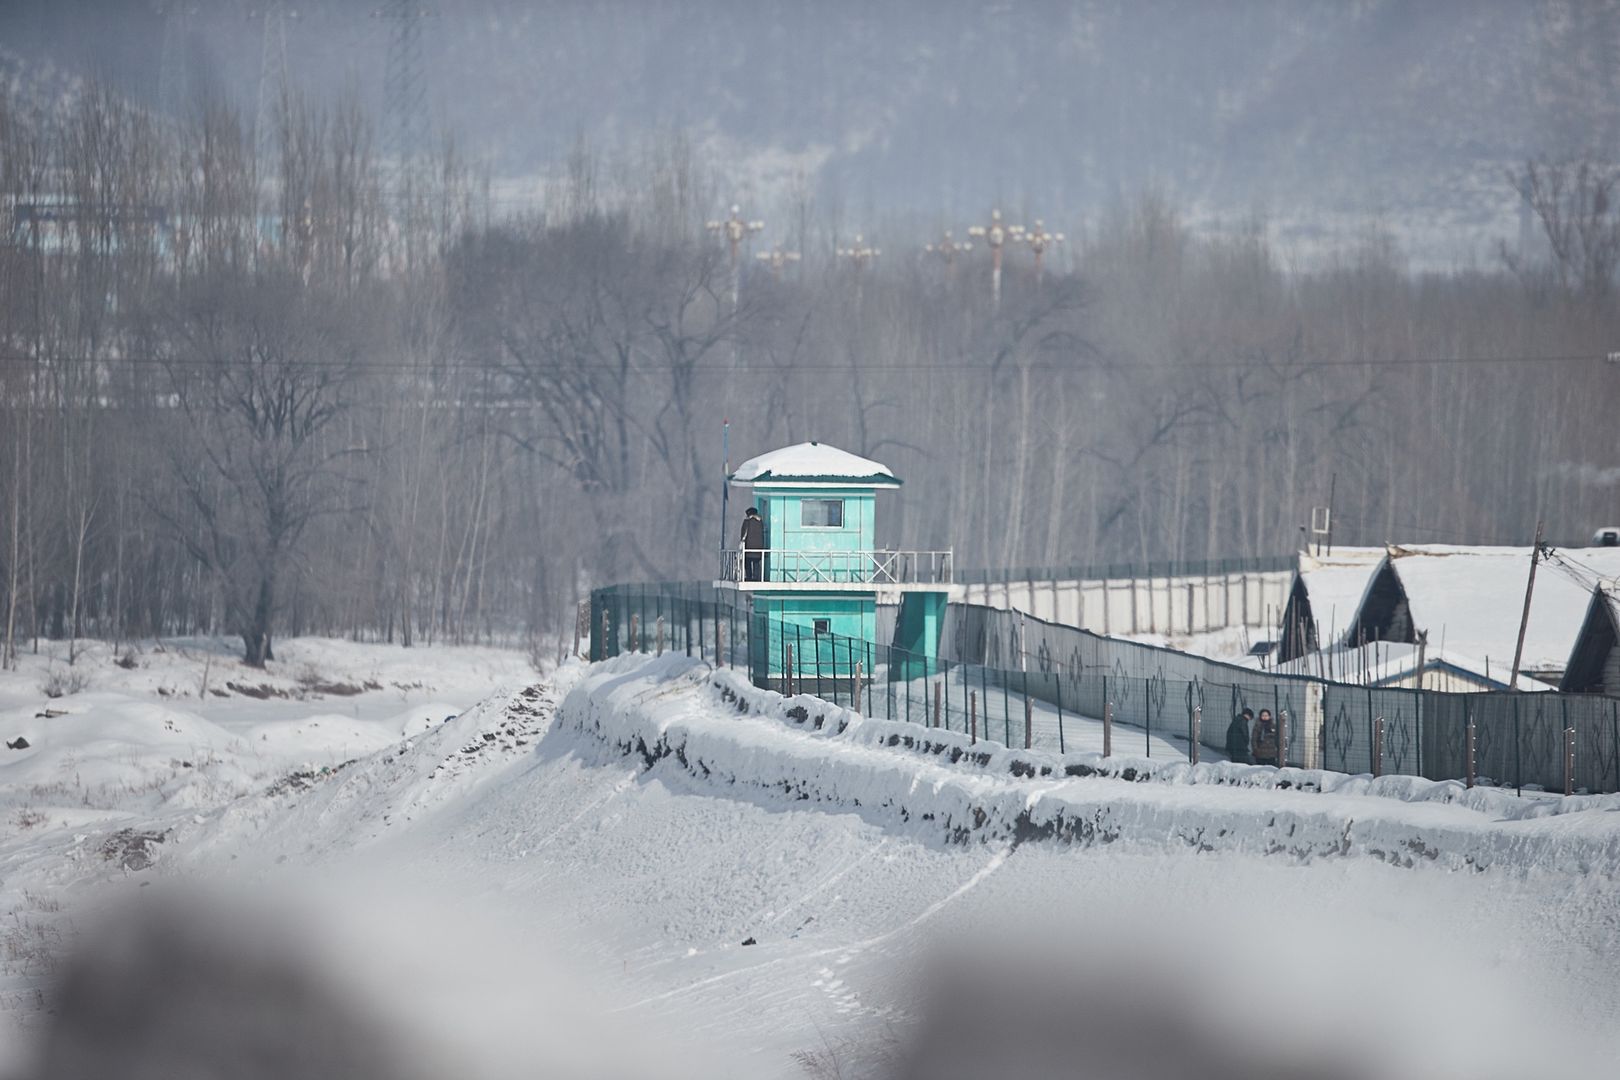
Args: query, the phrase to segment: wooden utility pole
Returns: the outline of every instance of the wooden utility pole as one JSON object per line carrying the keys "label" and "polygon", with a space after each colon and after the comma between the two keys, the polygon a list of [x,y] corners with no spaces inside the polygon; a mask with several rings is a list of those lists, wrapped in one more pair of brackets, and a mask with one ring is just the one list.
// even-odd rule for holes
{"label": "wooden utility pole", "polygon": [[1535,536],[1525,596],[1508,689],[1511,691],[1516,690],[1522,657],[1536,574],[1543,543],[1543,522],[1538,520]]}

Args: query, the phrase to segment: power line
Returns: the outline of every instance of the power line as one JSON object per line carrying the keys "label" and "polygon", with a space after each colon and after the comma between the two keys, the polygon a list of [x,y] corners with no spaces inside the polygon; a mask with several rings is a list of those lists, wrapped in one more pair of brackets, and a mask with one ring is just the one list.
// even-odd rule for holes
{"label": "power line", "polygon": [[[780,375],[803,371],[828,372],[893,371],[959,371],[987,373],[997,369],[987,362],[949,361],[796,362],[782,365],[740,358],[736,365],[715,363],[688,365],[686,372],[738,373]],[[1605,361],[1601,354],[1570,354],[1550,356],[1434,357],[1326,360],[1303,365],[1295,371],[1329,368],[1515,365],[1519,364],[1564,365]],[[1214,370],[1271,370],[1248,361],[1219,361],[1182,364],[1171,361],[1071,361],[1045,360],[1021,365],[1029,370],[1058,372],[1080,370],[1128,371],[1142,369],[1175,371],[1188,374]],[[0,354],[0,366],[18,368],[64,365],[115,365],[213,368],[222,363],[211,359],[169,358],[141,353],[112,357],[61,356],[38,358],[20,354]],[[596,371],[618,373],[618,364],[584,362],[580,363],[538,363],[505,366],[471,363],[457,365],[455,370],[501,373],[534,373]],[[310,360],[288,365],[300,368],[435,371],[443,368],[387,361],[332,361]],[[672,369],[662,366],[631,366],[629,374],[662,374]],[[1019,370],[1020,364],[1003,364],[999,370]]]}

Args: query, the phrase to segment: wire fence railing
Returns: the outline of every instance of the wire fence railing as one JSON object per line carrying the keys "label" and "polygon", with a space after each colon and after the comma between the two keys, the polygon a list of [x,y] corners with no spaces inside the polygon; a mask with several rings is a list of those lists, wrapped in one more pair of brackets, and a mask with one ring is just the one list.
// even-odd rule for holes
{"label": "wire fence railing", "polygon": [[1044,622],[1027,615],[974,605],[949,605],[940,656],[929,656],[755,613],[737,591],[696,582],[614,586],[591,593],[589,654],[594,661],[629,652],[678,652],[747,671],[752,683],[788,694],[806,694],[878,718],[943,728],[1007,747],[1211,760],[1224,760],[1228,725],[1243,709],[1269,709],[1278,722],[1281,764],[1351,773],[1400,774],[1555,791],[1620,792],[1620,697],[1554,693],[1456,693],[1340,684],[1309,676],[1275,674]]}
{"label": "wire fence railing", "polygon": [[1085,580],[1113,580],[1163,578],[1212,577],[1243,573],[1265,573],[1295,570],[1297,562],[1296,555],[1276,555],[1250,558],[1203,560],[1149,560],[1052,566],[1029,566],[1005,568],[976,568],[956,571],[956,581],[967,584]]}

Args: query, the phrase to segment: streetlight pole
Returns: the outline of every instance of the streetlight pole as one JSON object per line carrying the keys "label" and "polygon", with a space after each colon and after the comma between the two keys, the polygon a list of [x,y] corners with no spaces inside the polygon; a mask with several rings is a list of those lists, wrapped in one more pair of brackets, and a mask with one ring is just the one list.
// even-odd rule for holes
{"label": "streetlight pole", "polygon": [[706,229],[710,232],[724,237],[728,244],[732,282],[732,301],[734,308],[738,302],[739,284],[739,249],[744,240],[753,234],[762,231],[765,226],[763,221],[743,219],[739,204],[732,204],[727,218],[719,221],[711,220],[706,223]]}
{"label": "streetlight pole", "polygon": [[1016,241],[1023,235],[1023,226],[1010,226],[1003,224],[1001,211],[993,208],[989,224],[985,226],[974,226],[969,229],[969,236],[983,237],[990,247],[992,262],[992,301],[994,310],[999,311],[1003,249],[1007,242]]}
{"label": "streetlight pole", "polygon": [[854,269],[856,285],[856,306],[858,310],[861,305],[862,297],[862,272],[867,265],[882,254],[881,249],[866,244],[862,234],[857,233],[850,248],[837,248],[835,253],[837,257],[849,260]]}
{"label": "streetlight pole", "polygon": [[967,241],[959,243],[955,242],[951,230],[945,230],[939,242],[925,245],[925,252],[938,258],[943,261],[948,272],[954,271],[955,262],[958,255],[965,255],[972,251],[972,243]]}
{"label": "streetlight pole", "polygon": [[800,252],[784,250],[781,245],[777,245],[769,252],[756,253],[755,259],[766,264],[772,273],[773,279],[780,280],[782,271],[787,264],[799,262],[801,258]]}
{"label": "streetlight pole", "polygon": [[1043,271],[1043,256],[1048,247],[1061,243],[1065,240],[1063,233],[1054,233],[1046,231],[1042,220],[1037,218],[1032,229],[1027,232],[1021,237],[1030,247],[1034,255],[1036,282],[1038,287],[1041,282]]}

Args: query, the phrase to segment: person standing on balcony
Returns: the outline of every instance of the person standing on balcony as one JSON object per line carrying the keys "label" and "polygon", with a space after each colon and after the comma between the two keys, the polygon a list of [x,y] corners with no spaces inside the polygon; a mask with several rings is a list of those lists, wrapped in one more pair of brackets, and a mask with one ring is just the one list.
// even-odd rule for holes
{"label": "person standing on balcony", "polygon": [[744,577],[746,581],[762,581],[762,562],[764,545],[764,532],[763,521],[756,507],[750,506],[746,511],[741,527],[740,540],[744,553],[745,573]]}

